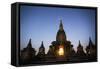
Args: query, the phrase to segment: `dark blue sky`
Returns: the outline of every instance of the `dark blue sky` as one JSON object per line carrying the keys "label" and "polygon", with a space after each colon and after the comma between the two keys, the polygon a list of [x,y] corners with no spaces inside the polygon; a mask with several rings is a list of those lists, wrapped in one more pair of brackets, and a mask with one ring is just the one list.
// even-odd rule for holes
{"label": "dark blue sky", "polygon": [[72,41],[70,42],[74,45],[75,51],[79,42],[80,39],[81,43],[84,47],[85,48],[89,41],[89,38],[90,36],[94,44],[95,42],[95,17],[96,13],[95,15],[95,10],[91,9],[85,9],[69,8],[64,8],[48,7],[50,8],[46,7],[29,6],[26,6],[24,5],[20,7],[20,23],[21,29],[20,27],[21,31],[20,33],[21,37],[21,49],[27,46],[28,42],[31,37],[32,41],[32,44],[35,49],[36,49],[37,51],[40,46],[42,41],[44,42],[44,45],[46,49],[46,53],[48,49],[50,44],[51,44],[51,42],[56,40],[56,35],[59,28],[60,20],[62,20],[64,29],[66,33],[67,39],[68,40]]}

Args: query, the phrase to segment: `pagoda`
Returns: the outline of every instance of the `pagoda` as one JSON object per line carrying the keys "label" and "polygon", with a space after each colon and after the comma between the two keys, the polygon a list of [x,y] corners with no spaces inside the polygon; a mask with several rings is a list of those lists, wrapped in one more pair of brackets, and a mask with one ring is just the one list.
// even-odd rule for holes
{"label": "pagoda", "polygon": [[47,55],[51,55],[51,56],[56,58],[58,60],[59,58],[59,62],[61,59],[61,61],[66,60],[68,60],[70,55],[70,51],[72,47],[70,46],[72,46],[70,41],[67,40],[67,37],[65,32],[63,26],[62,20],[60,20],[59,30],[57,31],[56,40],[57,41],[53,41],[50,46],[49,49],[48,53],[47,54]]}
{"label": "pagoda", "polygon": [[96,59],[97,55],[96,50],[97,52],[97,46],[96,48],[95,43],[94,45],[90,37],[89,38],[89,43],[87,47],[86,48],[86,53],[88,57],[88,58],[95,59]]}
{"label": "pagoda", "polygon": [[77,48],[77,53],[76,53],[79,58],[84,58],[85,57],[85,53],[83,49],[83,45],[82,47],[81,43],[79,39],[79,44]]}
{"label": "pagoda", "polygon": [[42,40],[42,42],[38,52],[37,57],[38,58],[41,60],[44,60],[45,58],[45,48],[43,42]]}
{"label": "pagoda", "polygon": [[22,62],[23,62],[26,63],[24,62],[29,63],[35,58],[36,50],[33,48],[32,47],[31,38],[28,43],[27,47],[22,50],[21,51],[21,58]]}

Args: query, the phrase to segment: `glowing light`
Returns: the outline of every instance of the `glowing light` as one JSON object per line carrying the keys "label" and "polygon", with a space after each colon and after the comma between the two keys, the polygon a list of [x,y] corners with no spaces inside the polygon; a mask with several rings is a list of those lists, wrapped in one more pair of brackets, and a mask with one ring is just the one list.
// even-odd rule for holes
{"label": "glowing light", "polygon": [[64,51],[63,47],[59,47],[59,49],[58,53],[60,56],[64,55]]}

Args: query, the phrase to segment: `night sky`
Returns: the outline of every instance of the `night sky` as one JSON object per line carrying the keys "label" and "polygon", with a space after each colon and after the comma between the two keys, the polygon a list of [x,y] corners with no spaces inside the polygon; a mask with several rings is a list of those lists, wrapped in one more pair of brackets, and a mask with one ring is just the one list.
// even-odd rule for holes
{"label": "night sky", "polygon": [[24,6],[20,6],[20,31],[21,45],[21,49],[22,49],[27,46],[28,43],[30,38],[32,39],[32,44],[33,48],[35,48],[38,52],[38,48],[40,47],[42,40],[46,49],[46,53],[47,52],[49,47],[51,44],[51,42],[56,40],[56,35],[59,28],[60,20],[62,20],[63,26],[66,34],[67,40],[71,41],[71,44],[75,45],[74,46],[75,51],[78,45],[80,39],[81,43],[84,47],[84,48],[88,45],[89,39],[90,36],[94,44],[95,42],[95,14],[96,16],[95,11],[94,9],[85,9],[69,8],[64,8],[48,7],[31,6],[27,6],[23,5]]}

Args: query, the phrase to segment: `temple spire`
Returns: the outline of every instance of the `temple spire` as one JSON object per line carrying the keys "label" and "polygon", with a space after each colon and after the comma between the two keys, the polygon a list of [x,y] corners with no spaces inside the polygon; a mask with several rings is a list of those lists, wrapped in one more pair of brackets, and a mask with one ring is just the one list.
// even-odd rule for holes
{"label": "temple spire", "polygon": [[27,46],[27,48],[32,48],[31,39],[31,37]]}
{"label": "temple spire", "polygon": [[63,26],[62,21],[61,19],[60,22],[59,30],[63,30]]}
{"label": "temple spire", "polygon": [[30,37],[29,43],[31,43],[31,39]]}
{"label": "temple spire", "polygon": [[41,47],[44,48],[44,45],[42,40]]}
{"label": "temple spire", "polygon": [[80,40],[79,39],[79,43],[78,47],[82,47]]}
{"label": "temple spire", "polygon": [[60,20],[59,30],[58,30],[56,38],[56,41],[63,41],[61,42],[66,41],[66,34],[63,28],[62,20]]}
{"label": "temple spire", "polygon": [[37,57],[41,58],[40,59],[40,60],[44,60],[45,54],[45,50],[44,45],[42,40],[42,42],[38,52]]}
{"label": "temple spire", "polygon": [[90,36],[89,38],[89,46],[92,46],[93,44]]}
{"label": "temple spire", "polygon": [[79,41],[79,46],[81,46],[80,39]]}

